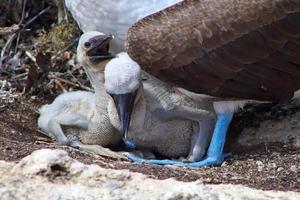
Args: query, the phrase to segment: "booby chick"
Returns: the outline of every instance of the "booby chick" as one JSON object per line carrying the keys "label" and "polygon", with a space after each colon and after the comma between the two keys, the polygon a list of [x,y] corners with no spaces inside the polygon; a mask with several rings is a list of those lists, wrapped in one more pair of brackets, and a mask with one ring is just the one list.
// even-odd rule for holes
{"label": "booby chick", "polygon": [[[38,120],[38,126],[50,136],[55,138],[60,145],[69,145],[84,150],[94,152],[101,155],[117,158],[124,157],[116,153],[115,153],[104,147],[117,147],[122,140],[119,132],[112,126],[108,117],[107,109],[108,97],[101,82],[102,78],[101,77],[89,76],[90,72],[87,72],[89,77],[91,77],[91,82],[96,92],[94,93],[83,91],[71,92],[62,94],[56,98],[52,104],[41,107],[40,112],[40,116]],[[77,50],[78,61],[85,66],[89,64],[94,66],[94,69],[101,69],[101,63],[111,58],[110,54],[108,52],[108,44],[111,38],[111,37],[98,32],[89,32],[81,36]],[[98,57],[92,57],[95,55],[101,53],[102,56]]]}
{"label": "booby chick", "polygon": [[[200,160],[204,155],[210,139],[215,117],[212,104],[208,101],[197,102],[161,81],[146,73],[141,71],[139,65],[130,58],[127,53],[120,53],[105,66],[105,88],[107,92],[111,97],[108,106],[108,112],[111,123],[122,133],[125,140],[131,141],[139,148],[144,148],[168,158],[175,158],[184,157],[190,162],[195,162]],[[147,160],[147,162],[154,162],[157,164],[181,164],[183,162],[167,160]],[[139,158],[142,162],[144,159],[129,153],[129,158],[134,158],[135,162]]]}

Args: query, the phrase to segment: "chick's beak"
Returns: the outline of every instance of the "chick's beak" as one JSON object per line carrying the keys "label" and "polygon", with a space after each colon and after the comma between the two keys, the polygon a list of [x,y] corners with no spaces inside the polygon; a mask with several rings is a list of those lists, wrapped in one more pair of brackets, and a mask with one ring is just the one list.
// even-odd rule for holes
{"label": "chick's beak", "polygon": [[87,55],[92,62],[95,61],[95,62],[99,60],[100,59],[106,59],[114,57],[109,53],[109,45],[110,41],[115,37],[112,35],[97,35],[99,36],[92,37],[86,44],[88,47]]}
{"label": "chick's beak", "polygon": [[133,111],[134,103],[137,92],[138,91],[136,91],[132,93],[122,94],[111,94],[112,97],[114,101],[117,111],[120,122],[122,136],[126,141],[130,124],[132,112]]}

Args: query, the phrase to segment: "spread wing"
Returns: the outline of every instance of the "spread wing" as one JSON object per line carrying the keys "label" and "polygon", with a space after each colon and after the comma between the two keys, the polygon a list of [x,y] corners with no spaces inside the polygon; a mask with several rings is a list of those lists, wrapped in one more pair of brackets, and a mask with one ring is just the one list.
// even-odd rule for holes
{"label": "spread wing", "polygon": [[128,29],[129,27],[140,19],[150,14],[154,13],[182,0],[148,0],[138,1],[130,0],[65,0],[66,7],[67,7],[83,32],[92,31],[98,31],[102,32],[106,34],[114,34],[116,38],[112,47],[114,52],[118,52],[122,50]]}
{"label": "spread wing", "polygon": [[186,0],[178,4],[140,20],[129,29],[126,45],[126,49],[131,57],[141,65],[143,69],[158,77],[194,92],[220,97],[230,97],[248,99],[276,101],[283,101],[291,98],[296,90],[300,88],[300,0],[228,0],[224,1],[216,0]]}

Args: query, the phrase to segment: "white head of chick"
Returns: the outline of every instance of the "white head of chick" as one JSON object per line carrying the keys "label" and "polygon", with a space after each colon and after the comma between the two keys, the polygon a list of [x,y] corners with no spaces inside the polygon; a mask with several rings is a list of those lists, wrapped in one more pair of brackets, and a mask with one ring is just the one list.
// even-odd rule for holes
{"label": "white head of chick", "polygon": [[140,104],[138,100],[142,97],[142,92],[143,88],[141,82],[141,69],[139,65],[129,57],[128,53],[120,53],[106,65],[104,73],[105,77],[105,89],[108,94],[112,97],[113,103],[111,102],[109,106],[112,110],[114,106],[116,108],[119,119],[121,132],[126,139],[131,119],[131,116],[136,114],[140,116],[134,118],[138,119],[143,120],[145,114],[143,111],[146,109],[134,109],[138,112],[133,113],[133,108],[139,107],[143,108],[144,106]]}

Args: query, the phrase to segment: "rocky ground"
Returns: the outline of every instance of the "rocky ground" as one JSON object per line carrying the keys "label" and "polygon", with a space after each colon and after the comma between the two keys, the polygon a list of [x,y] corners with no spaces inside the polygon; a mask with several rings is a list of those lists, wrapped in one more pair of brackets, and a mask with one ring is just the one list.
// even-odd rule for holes
{"label": "rocky ground", "polygon": [[95,165],[85,165],[69,157],[65,151],[44,149],[35,152],[24,158],[18,164],[14,163],[0,162],[0,193],[1,199],[17,200],[18,199],[52,199],[56,200],[79,199],[141,199],[201,199],[205,200],[214,199],[245,199],[254,200],[261,199],[280,200],[287,199],[296,200],[300,198],[300,193],[286,192],[264,191],[252,189],[239,185],[205,185],[200,181],[186,183],[177,181],[173,179],[169,179],[161,181],[152,179],[144,175],[137,173],[133,173],[126,170],[115,170],[105,169]]}

